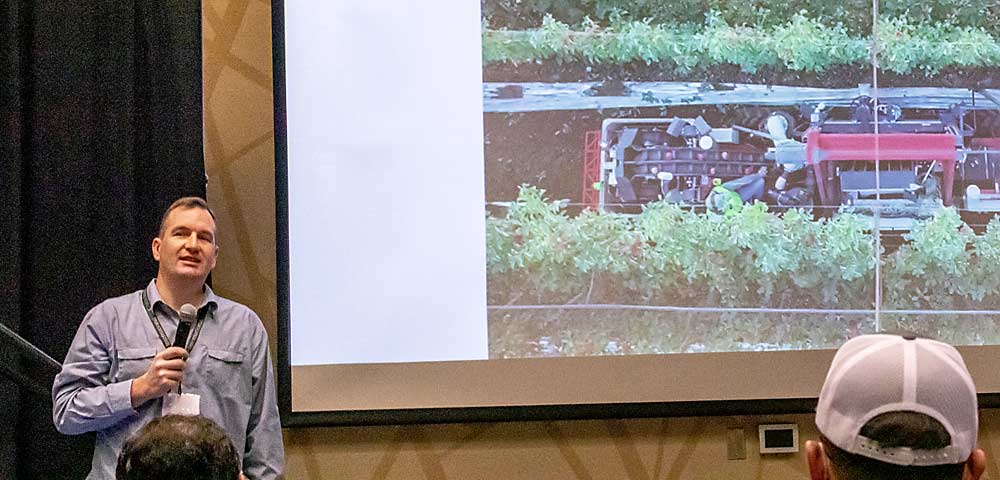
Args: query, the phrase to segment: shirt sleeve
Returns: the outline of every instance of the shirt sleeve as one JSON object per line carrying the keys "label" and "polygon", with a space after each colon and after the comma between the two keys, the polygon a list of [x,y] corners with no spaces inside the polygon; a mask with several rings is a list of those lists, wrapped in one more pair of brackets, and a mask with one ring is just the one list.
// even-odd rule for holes
{"label": "shirt sleeve", "polygon": [[284,451],[280,421],[277,404],[275,384],[272,364],[269,351],[267,334],[256,315],[250,315],[256,328],[253,335],[252,368],[252,402],[247,430],[245,449],[243,459],[243,471],[249,480],[268,480],[281,478],[284,466]]}
{"label": "shirt sleeve", "polygon": [[131,379],[115,383],[109,383],[109,374],[111,367],[111,320],[115,314],[112,308],[99,306],[89,312],[75,335],[60,372],[55,378],[52,391],[54,425],[58,431],[64,434],[77,434],[105,429],[136,413],[131,404]]}

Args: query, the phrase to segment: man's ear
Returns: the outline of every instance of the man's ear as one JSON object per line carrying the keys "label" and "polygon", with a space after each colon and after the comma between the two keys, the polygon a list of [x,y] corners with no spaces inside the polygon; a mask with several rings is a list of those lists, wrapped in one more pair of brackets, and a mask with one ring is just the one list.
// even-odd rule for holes
{"label": "man's ear", "polygon": [[160,247],[162,243],[159,237],[155,237],[152,241],[151,248],[153,257],[158,263],[160,260]]}
{"label": "man's ear", "polygon": [[830,480],[825,461],[825,455],[823,451],[823,443],[809,439],[805,445],[806,454],[811,480]]}
{"label": "man's ear", "polygon": [[217,243],[214,247],[214,249],[213,253],[210,258],[210,262],[209,269],[210,271],[214,269],[216,265],[220,249],[219,245]]}
{"label": "man's ear", "polygon": [[966,463],[963,473],[963,480],[977,480],[984,474],[986,467],[986,456],[983,450],[978,448],[973,451]]}

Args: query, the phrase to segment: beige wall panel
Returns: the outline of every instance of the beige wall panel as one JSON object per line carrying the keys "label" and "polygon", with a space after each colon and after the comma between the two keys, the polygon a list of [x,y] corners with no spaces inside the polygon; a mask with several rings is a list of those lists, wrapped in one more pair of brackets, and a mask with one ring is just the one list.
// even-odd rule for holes
{"label": "beige wall panel", "polygon": [[[227,65],[220,69],[214,88],[210,96],[206,94],[206,127],[206,135],[210,143],[218,143],[212,147],[222,147],[221,153],[231,159],[241,156],[245,150],[273,136],[273,106],[270,100],[272,84],[257,82],[247,77],[244,73]],[[250,101],[257,98],[268,98],[268,102]]]}
{"label": "beige wall panel", "polygon": [[274,304],[275,294],[274,184],[272,178],[264,178],[258,173],[263,170],[273,171],[273,141],[269,139],[249,150],[238,160],[230,163],[227,167],[209,171],[209,182],[213,203],[224,198],[227,210],[235,206],[240,214],[223,216],[219,221],[220,261],[237,260],[239,275],[231,276],[226,275],[230,269],[217,269],[214,279],[220,286],[239,293],[241,297]]}
{"label": "beige wall panel", "polygon": [[233,43],[230,52],[240,63],[244,64],[255,73],[259,72],[267,81],[271,80],[272,70],[271,45],[271,20],[269,3],[261,1],[248,2],[243,13],[238,32],[237,41]]}
{"label": "beige wall panel", "polygon": [[[286,441],[292,448],[289,452],[289,473],[295,472],[296,478],[320,479],[335,478],[436,479],[450,478],[559,479],[623,478],[648,479],[744,478],[749,479],[806,478],[805,463],[796,455],[757,456],[755,427],[760,423],[798,421],[804,438],[813,434],[809,415],[775,417],[722,417],[498,423],[494,424],[379,427],[318,428],[289,431]],[[726,429],[740,426],[746,433],[748,458],[744,460],[726,460]]]}
{"label": "beige wall panel", "polygon": [[211,2],[203,3],[205,138],[206,169],[209,177],[208,198],[219,216],[220,238],[223,249],[213,278],[214,286],[219,293],[248,305],[260,315],[271,337],[273,350],[276,333],[274,198],[273,115],[270,55],[270,25],[269,4],[258,1]]}

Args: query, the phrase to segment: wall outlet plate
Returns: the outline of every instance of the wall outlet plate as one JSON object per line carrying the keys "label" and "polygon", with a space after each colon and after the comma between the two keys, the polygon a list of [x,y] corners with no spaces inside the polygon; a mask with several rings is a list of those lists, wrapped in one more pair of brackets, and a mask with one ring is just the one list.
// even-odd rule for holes
{"label": "wall outlet plate", "polygon": [[799,452],[799,437],[797,424],[791,423],[786,424],[767,424],[759,425],[759,434],[760,454],[772,454],[795,453]]}
{"label": "wall outlet plate", "polygon": [[744,429],[742,428],[729,428],[727,431],[727,460],[746,460],[746,449]]}

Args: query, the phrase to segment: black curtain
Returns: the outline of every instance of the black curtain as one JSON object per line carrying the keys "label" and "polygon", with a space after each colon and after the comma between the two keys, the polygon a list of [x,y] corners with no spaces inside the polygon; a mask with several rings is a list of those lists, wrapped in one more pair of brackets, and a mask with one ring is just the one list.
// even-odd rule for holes
{"label": "black curtain", "polygon": [[[197,0],[74,2],[50,2],[43,0],[6,0],[1,2],[0,87],[3,132],[0,137],[0,321],[61,362],[85,312],[104,299],[141,288],[156,273],[149,246],[164,208],[175,198],[186,195],[206,196],[202,140],[201,5]],[[51,400],[16,385],[8,375],[0,379],[0,410],[7,419],[0,421],[0,479],[83,478],[89,469],[93,436],[66,437],[57,433],[51,423]],[[16,355],[9,342],[0,343],[0,362],[18,366],[46,389],[51,389],[51,372]]]}

